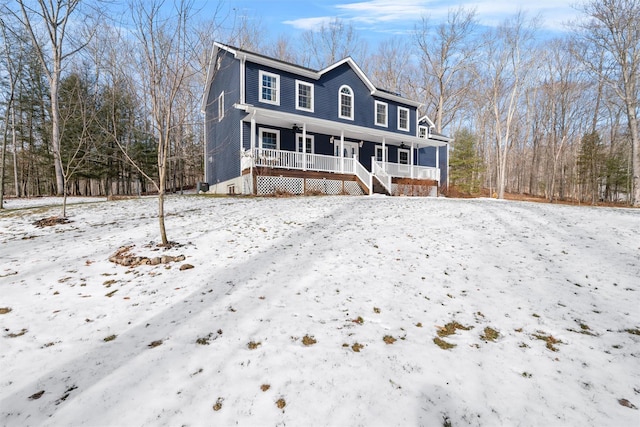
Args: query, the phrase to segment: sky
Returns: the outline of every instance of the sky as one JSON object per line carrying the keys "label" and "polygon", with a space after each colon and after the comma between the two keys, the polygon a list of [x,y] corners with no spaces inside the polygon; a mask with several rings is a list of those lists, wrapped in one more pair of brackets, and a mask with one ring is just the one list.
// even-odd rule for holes
{"label": "sky", "polygon": [[497,0],[464,1],[454,2],[438,0],[371,0],[367,1],[331,0],[313,0],[309,1],[291,0],[226,0],[223,7],[236,15],[258,20],[271,36],[277,37],[280,33],[294,36],[300,32],[317,28],[323,23],[337,17],[344,21],[352,24],[358,31],[361,38],[373,42],[395,35],[408,34],[423,15],[437,22],[445,18],[448,10],[461,6],[471,9],[475,8],[481,25],[494,26],[519,10],[525,11],[531,16],[541,15],[541,30],[545,33],[565,31],[564,23],[578,18],[579,14],[573,6],[582,0],[539,0],[535,1]]}

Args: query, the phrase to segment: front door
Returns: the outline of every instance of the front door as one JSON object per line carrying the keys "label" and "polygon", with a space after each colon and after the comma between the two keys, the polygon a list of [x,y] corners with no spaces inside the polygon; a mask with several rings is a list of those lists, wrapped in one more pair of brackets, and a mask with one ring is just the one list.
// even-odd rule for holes
{"label": "front door", "polygon": [[[344,148],[343,157],[348,158],[354,158],[358,159],[359,151],[359,144],[355,142],[344,141]],[[340,151],[341,143],[336,141],[334,148],[334,153],[336,157],[340,157]]]}

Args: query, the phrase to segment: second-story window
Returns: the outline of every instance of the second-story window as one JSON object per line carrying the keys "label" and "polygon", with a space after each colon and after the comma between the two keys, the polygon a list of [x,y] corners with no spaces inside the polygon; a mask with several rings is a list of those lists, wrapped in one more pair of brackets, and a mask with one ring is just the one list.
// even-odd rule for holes
{"label": "second-story window", "polygon": [[421,138],[426,139],[427,137],[427,127],[425,126],[419,126],[419,132],[418,137]]}
{"label": "second-story window", "polygon": [[301,110],[312,112],[314,111],[314,105],[313,101],[314,93],[314,88],[313,84],[308,83],[296,80],[296,109]]}
{"label": "second-story window", "polygon": [[340,87],[339,94],[339,118],[341,118],[353,120],[354,107],[353,106],[353,93],[352,89],[348,86],[345,85]]}
{"label": "second-story window", "polygon": [[398,121],[397,125],[399,130],[403,130],[408,131],[409,129],[409,110],[406,108],[402,107],[398,107]]}
{"label": "second-story window", "polygon": [[278,105],[280,104],[280,92],[279,88],[280,82],[279,75],[270,73],[263,71],[259,71],[260,87],[260,101],[263,102]]}
{"label": "second-story window", "polygon": [[375,125],[387,127],[388,119],[387,107],[387,103],[382,102],[378,101],[375,101]]}

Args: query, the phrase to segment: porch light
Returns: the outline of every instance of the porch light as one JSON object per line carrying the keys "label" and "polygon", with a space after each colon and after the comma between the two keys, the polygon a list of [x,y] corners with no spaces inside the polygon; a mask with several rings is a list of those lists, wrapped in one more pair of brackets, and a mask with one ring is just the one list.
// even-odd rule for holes
{"label": "porch light", "polygon": [[296,124],[294,124],[292,128],[292,129],[294,132],[298,132],[302,130],[302,128],[301,128]]}
{"label": "porch light", "polygon": [[335,140],[333,136],[331,136],[330,139],[330,143],[333,144],[334,144]]}
{"label": "porch light", "polygon": [[362,148],[364,143],[362,140],[359,142],[359,147]]}
{"label": "porch light", "polygon": [[403,142],[401,142],[400,148],[403,149],[407,148],[406,147],[405,143]]}

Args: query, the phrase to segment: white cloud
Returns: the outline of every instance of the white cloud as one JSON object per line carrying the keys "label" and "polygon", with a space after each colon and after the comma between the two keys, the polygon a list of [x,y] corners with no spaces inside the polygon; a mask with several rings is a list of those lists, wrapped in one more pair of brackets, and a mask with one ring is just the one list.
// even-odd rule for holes
{"label": "white cloud", "polygon": [[283,21],[284,24],[289,25],[297,29],[302,30],[315,30],[323,25],[327,25],[334,17],[323,16],[321,17],[301,18],[299,19]]}

